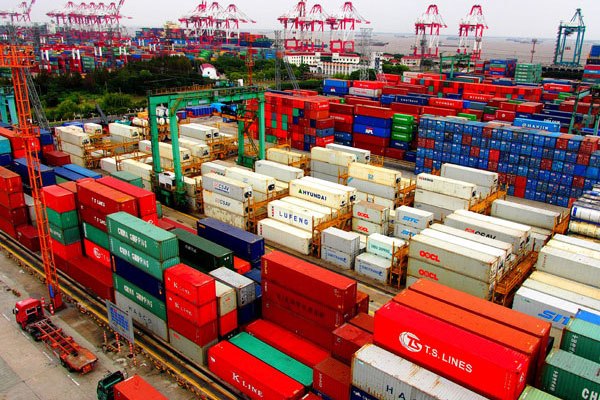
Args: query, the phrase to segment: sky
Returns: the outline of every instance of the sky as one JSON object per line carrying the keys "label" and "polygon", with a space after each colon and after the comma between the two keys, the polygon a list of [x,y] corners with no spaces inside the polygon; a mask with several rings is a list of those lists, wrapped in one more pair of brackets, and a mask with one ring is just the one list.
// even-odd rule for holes
{"label": "sky", "polygon": [[[577,8],[581,8],[586,26],[586,40],[600,40],[600,0],[482,0],[478,2],[462,0],[438,0],[436,3],[448,28],[442,30],[441,35],[458,35],[459,20],[469,13],[472,4],[481,4],[489,28],[485,31],[485,36],[537,38],[554,38],[561,20],[569,21]],[[409,33],[414,30],[414,22],[426,9],[430,2],[415,0],[355,0],[353,4],[362,16],[371,22],[369,26],[376,32]],[[166,20],[175,21],[195,7],[200,0],[125,0],[121,14],[132,18],[123,21],[124,26],[161,26]],[[236,0],[235,5],[257,23],[242,26],[242,29],[263,30],[280,28],[276,18],[292,9],[298,1],[290,0]],[[31,17],[33,22],[45,22],[50,20],[45,14],[66,4],[67,0],[37,0],[32,9]],[[344,0],[322,0],[318,3],[330,14],[336,14]],[[0,9],[12,9],[20,0],[0,0]],[[230,4],[230,0],[219,2],[223,6]],[[310,0],[308,4],[309,8],[316,3]],[[112,0],[104,0],[105,4]],[[73,0],[77,3],[81,0]]]}

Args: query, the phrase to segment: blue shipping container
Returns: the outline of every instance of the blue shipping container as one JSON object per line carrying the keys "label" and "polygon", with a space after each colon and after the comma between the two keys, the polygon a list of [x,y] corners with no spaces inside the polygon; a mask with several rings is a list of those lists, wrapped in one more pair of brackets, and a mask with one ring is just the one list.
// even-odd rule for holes
{"label": "blue shipping container", "polygon": [[197,229],[198,235],[223,246],[233,251],[235,255],[243,259],[253,261],[259,259],[264,255],[265,251],[264,238],[258,235],[248,232],[212,218],[205,218],[197,222]]}

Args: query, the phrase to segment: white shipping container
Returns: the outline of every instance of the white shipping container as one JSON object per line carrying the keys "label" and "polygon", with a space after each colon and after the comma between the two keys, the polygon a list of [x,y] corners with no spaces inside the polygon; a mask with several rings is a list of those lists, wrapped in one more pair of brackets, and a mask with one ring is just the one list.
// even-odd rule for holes
{"label": "white shipping container", "polygon": [[576,281],[585,284],[600,288],[600,262],[596,259],[579,254],[574,254],[570,252],[546,246],[540,250],[536,267],[538,270]]}
{"label": "white shipping container", "polygon": [[228,168],[225,172],[225,176],[234,179],[241,181],[252,186],[254,192],[268,193],[275,190],[275,178],[257,173],[241,168],[234,167]]}
{"label": "white shipping container", "polygon": [[600,239],[600,225],[578,221],[570,221],[569,226],[569,231],[577,234],[587,236],[596,239]]}
{"label": "white shipping container", "polygon": [[207,344],[202,347],[198,345],[181,334],[172,329],[169,329],[169,342],[173,348],[191,361],[198,365],[203,366],[207,366],[207,355],[208,349],[217,343],[217,340]]}
{"label": "white shipping container", "polygon": [[197,194],[198,190],[197,184],[195,179],[193,178],[188,177],[184,176],[183,178],[184,188],[185,192],[186,190],[186,195],[190,196],[195,198]]}
{"label": "white shipping container", "polygon": [[567,290],[567,291],[600,301],[600,289],[565,278],[539,271],[535,271],[530,275],[530,279]]}
{"label": "white shipping container", "polygon": [[356,189],[348,186],[328,181],[324,181],[320,179],[308,176],[301,178],[302,181],[308,181],[338,190],[345,192],[347,195],[347,204],[350,204],[356,200],[357,193]]}
{"label": "white shipping container", "polygon": [[108,158],[102,158],[100,161],[100,169],[109,173],[113,173],[117,171],[117,163],[115,158],[111,157],[106,157]]}
{"label": "white shipping container", "polygon": [[223,316],[233,311],[237,308],[237,300],[236,291],[231,287],[217,280],[215,280],[218,315]]}
{"label": "white shipping container", "polygon": [[354,260],[355,256],[351,254],[347,254],[335,249],[325,246],[321,246],[321,259],[326,261],[339,267],[345,270],[349,270],[353,269],[354,265]]}
{"label": "white shipping container", "polygon": [[529,278],[524,281],[522,285],[523,286],[542,293],[548,294],[553,296],[596,311],[597,314],[600,310],[600,300],[595,299],[576,293],[570,291],[563,288]]}
{"label": "white shipping container", "polygon": [[356,162],[357,158],[355,154],[329,149],[322,147],[313,147],[311,150],[311,160],[320,161],[324,163],[341,166],[347,167],[351,163]]}
{"label": "white shipping container", "polygon": [[560,222],[561,217],[560,213],[548,210],[503,200],[496,200],[492,203],[491,216],[519,222],[525,224],[550,230],[553,230],[556,225]]}
{"label": "white shipping container", "polygon": [[256,298],[255,282],[248,278],[234,271],[230,270],[225,267],[221,267],[209,272],[212,277],[235,290],[237,302],[237,307],[243,307],[244,305],[252,303]]}
{"label": "white shipping container", "polygon": [[590,222],[596,224],[600,224],[600,210],[579,206],[581,205],[574,205],[571,210],[571,216],[576,219],[583,221]]}
{"label": "white shipping container", "polygon": [[208,145],[199,140],[189,138],[179,137],[179,144],[180,148],[184,148],[189,150],[191,155],[198,158],[205,158],[210,156],[210,149]]}
{"label": "white shipping container", "polygon": [[90,138],[88,133],[83,132],[80,128],[72,126],[67,126],[65,127],[56,127],[55,130],[56,137],[62,142],[70,143],[79,147],[91,144]]}
{"label": "white shipping container", "polygon": [[363,275],[380,282],[387,282],[390,268],[391,268],[391,261],[385,258],[377,256],[373,254],[363,253],[356,257],[355,262],[355,269],[358,274]]}
{"label": "white shipping container", "polygon": [[383,206],[391,210],[396,207],[396,201],[376,196],[359,191],[357,193],[357,201],[365,201],[379,205]]}
{"label": "white shipping container", "polygon": [[271,219],[264,219],[259,221],[258,226],[257,233],[262,236],[267,240],[305,255],[309,255],[310,253],[312,241],[312,234],[303,230],[291,226],[279,221]]}
{"label": "white shipping container", "polygon": [[140,176],[144,180],[150,181],[151,174],[153,169],[152,165],[146,164],[142,162],[130,159],[125,160],[121,161],[121,170],[129,172],[137,176]]}
{"label": "white shipping container", "polygon": [[518,253],[523,249],[526,244],[522,231],[519,231],[505,227],[459,215],[455,213],[446,217],[443,224],[474,234],[509,243],[512,245],[514,254]]}
{"label": "white shipping container", "polygon": [[403,240],[397,238],[393,238],[379,234],[370,234],[367,239],[367,252],[381,257],[386,258],[391,260],[393,256],[400,248],[404,247],[407,243]]}
{"label": "white shipping container", "polygon": [[75,155],[70,154],[70,159],[71,163],[82,167],[87,167],[86,162],[82,157],[79,157]]}
{"label": "white shipping container", "polygon": [[302,154],[294,152],[276,148],[268,148],[266,154],[266,159],[272,161],[277,162],[285,165],[289,165],[296,162],[301,161],[305,156]]}
{"label": "white shipping container", "polygon": [[489,171],[472,168],[448,163],[443,163],[441,169],[441,176],[444,177],[460,180],[472,183],[478,186],[489,188],[495,188],[498,184],[498,173]]}
{"label": "white shipping container", "polygon": [[553,327],[562,330],[576,314],[580,308],[590,312],[594,311],[557,297],[536,291],[526,287],[521,287],[516,293],[514,299],[512,308],[525,314],[542,319],[547,322],[551,323]]}
{"label": "white shipping container", "polygon": [[414,236],[420,233],[421,229],[396,223],[394,226],[394,230],[393,235],[394,237],[403,239],[408,241],[409,240]]}
{"label": "white shipping container", "polygon": [[225,176],[225,171],[226,171],[228,167],[224,165],[211,161],[209,162],[205,162],[201,164],[201,173],[203,176],[210,173],[214,173],[218,175]]}
{"label": "white shipping container", "polygon": [[384,206],[369,202],[365,201],[358,201],[353,206],[353,217],[362,219],[376,224],[380,224],[389,222],[390,209]]}
{"label": "white shipping container", "polygon": [[295,227],[309,232],[313,232],[314,228],[322,223],[326,222],[326,216],[322,214],[295,205],[276,200],[275,201],[269,202],[267,206],[267,215],[268,217],[285,223]]}
{"label": "white shipping container", "polygon": [[[173,153],[173,149],[172,145],[168,143],[160,142],[159,145],[159,154],[161,158],[164,158],[170,161],[174,161]],[[151,141],[147,140],[143,140],[139,142],[139,149],[140,151],[148,154],[152,154],[152,148]],[[179,158],[182,162],[187,161],[191,159],[191,153],[188,149],[180,147],[179,150]]]}
{"label": "white shipping container", "polygon": [[102,129],[102,125],[94,123],[84,123],[83,128],[84,132],[90,135],[101,135],[103,131]]}
{"label": "white shipping container", "polygon": [[409,256],[425,262],[440,266],[485,282],[493,282],[496,276],[497,258],[493,256],[474,250],[470,248],[449,243],[432,237],[428,237],[419,234],[413,237],[409,246]]}
{"label": "white shipping container", "polygon": [[553,239],[559,241],[572,244],[580,247],[589,249],[600,252],[600,243],[594,242],[590,240],[587,240],[565,235],[559,234],[553,235]]}
{"label": "white shipping container", "polygon": [[326,144],[326,148],[356,155],[357,162],[364,163],[369,163],[371,158],[371,151],[357,148],[333,143]]}
{"label": "white shipping container", "polygon": [[407,206],[400,206],[395,211],[395,221],[403,225],[414,227],[420,229],[424,229],[429,227],[433,223],[434,219],[434,214],[428,211],[426,211]]}
{"label": "white shipping container", "polygon": [[155,334],[165,341],[169,342],[167,323],[154,314],[144,308],[115,290],[115,301],[116,305],[131,316],[134,321],[138,323],[147,330]]}
{"label": "white shipping container", "polygon": [[293,180],[290,182],[289,195],[295,197],[332,208],[339,209],[348,206],[347,193],[340,190],[329,187],[313,182],[305,180],[305,178],[298,180]]}
{"label": "white shipping container", "polygon": [[309,176],[313,178],[325,181],[332,183],[338,183],[340,179],[339,179],[338,175],[331,175],[312,170],[311,171]]}
{"label": "white shipping container", "polygon": [[371,89],[354,87],[350,87],[349,89],[349,93],[350,95],[361,96],[372,98],[378,98],[382,95],[382,90],[380,89]]}
{"label": "white shipping container", "polygon": [[[347,175],[348,171],[348,167],[331,164],[324,162],[316,160],[311,159],[310,164],[311,176],[319,178],[319,175],[323,175],[328,175],[335,178],[336,183],[341,176]],[[325,179],[329,181],[332,181],[332,179]],[[317,173],[317,175],[314,174]]]}
{"label": "white shipping container", "polygon": [[109,129],[109,134],[119,136],[131,139],[138,139],[143,133],[142,128],[138,127],[131,126],[118,123],[110,123],[108,127]]}
{"label": "white shipping container", "polygon": [[246,216],[248,212],[248,201],[239,201],[223,195],[219,193],[206,190],[203,190],[203,201],[205,205],[217,207],[232,213],[233,214],[242,216]]}
{"label": "white shipping container", "polygon": [[253,191],[251,186],[240,181],[230,178],[212,173],[210,173],[202,176],[203,180],[203,189],[219,193],[238,201],[244,201],[253,196]]}
{"label": "white shipping container", "polygon": [[421,173],[416,177],[417,185],[417,189],[422,189],[428,191],[442,194],[466,200],[470,200],[478,196],[477,194],[475,185],[467,182],[442,177],[425,173]]}
{"label": "white shipping container", "polygon": [[556,240],[552,239],[545,245],[551,247],[570,252],[576,254],[580,254],[592,258],[600,260],[600,252],[568,243],[563,242]]}
{"label": "white shipping container", "polygon": [[[434,216],[434,221],[441,221],[456,210],[452,210],[445,208],[436,206],[415,201],[414,208],[424,211],[431,212]],[[419,198],[423,198],[423,194],[421,194]],[[429,191],[424,193],[430,193]]]}
{"label": "white shipping container", "polygon": [[430,226],[431,229],[435,230],[459,237],[477,242],[486,245],[502,250],[504,254],[504,259],[509,259],[511,254],[513,253],[511,244],[503,241],[493,239],[479,235],[474,235],[466,231],[451,227],[450,226],[437,223]]}
{"label": "white shipping container", "polygon": [[[355,188],[360,192],[367,194],[370,198],[372,196],[377,198],[377,197],[389,200],[395,200],[399,198],[399,194],[396,186],[383,185],[372,182],[350,177],[348,179],[348,186]],[[386,204],[379,203],[379,204],[386,205]],[[393,206],[389,207],[393,209]]]}
{"label": "white shipping container", "polygon": [[337,217],[338,211],[329,207],[324,206],[305,200],[290,196],[279,199],[280,201],[295,205],[325,215],[327,221]]}
{"label": "white shipping container", "polygon": [[204,141],[213,139],[219,136],[218,130],[217,128],[199,124],[193,123],[188,124],[181,124],[179,127],[179,132],[181,136],[185,136],[190,137],[195,139],[204,140]]}
{"label": "white shipping container", "polygon": [[84,148],[78,145],[73,144],[66,142],[61,142],[61,147],[62,151],[69,154],[70,155],[75,156],[81,158],[85,155],[85,151]]}
{"label": "white shipping container", "polygon": [[546,243],[552,235],[552,232],[541,228],[533,227],[532,228],[530,235],[529,243],[527,247],[530,251],[532,250],[538,252]]}
{"label": "white shipping container", "polygon": [[387,234],[388,223],[376,224],[357,218],[352,218],[352,230],[363,234],[370,235],[376,233],[383,234]]}
{"label": "white shipping container", "polygon": [[455,383],[373,344],[367,344],[354,354],[352,365],[352,385],[376,399],[385,400],[396,400],[400,399],[413,400],[485,400],[485,398]]}
{"label": "white shipping container", "polygon": [[349,232],[333,227],[331,227],[324,230],[321,234],[321,241],[322,245],[347,254],[358,254],[360,247],[360,235],[354,232]]}
{"label": "white shipping container", "polygon": [[468,210],[473,201],[472,200],[462,199],[455,197],[435,192],[427,191],[423,189],[415,189],[415,208],[418,208],[416,204],[428,204],[443,209],[456,211],[457,210]]}
{"label": "white shipping container", "polygon": [[204,210],[206,217],[213,218],[231,225],[244,230],[248,229],[248,220],[246,216],[234,214],[227,210],[221,209],[221,208],[209,205],[205,205]]}
{"label": "white shipping container", "polygon": [[355,162],[350,165],[348,173],[350,177],[383,185],[394,186],[401,182],[402,174],[400,171],[388,168],[381,167]]}
{"label": "white shipping container", "polygon": [[301,169],[278,163],[273,161],[265,160],[257,160],[254,166],[257,173],[273,177],[278,181],[289,183],[292,180],[297,179],[301,179],[304,175],[304,171]]}
{"label": "white shipping container", "polygon": [[469,276],[464,275],[439,265],[435,265],[410,257],[408,259],[407,276],[417,279],[427,279],[464,292],[486,300],[491,299],[495,285],[495,281],[489,282],[485,282]]}
{"label": "white shipping container", "polygon": [[499,218],[489,216],[465,210],[457,210],[456,214],[468,217],[474,219],[484,221],[512,229],[524,232],[524,236],[528,241],[528,237],[531,230],[531,226]]}

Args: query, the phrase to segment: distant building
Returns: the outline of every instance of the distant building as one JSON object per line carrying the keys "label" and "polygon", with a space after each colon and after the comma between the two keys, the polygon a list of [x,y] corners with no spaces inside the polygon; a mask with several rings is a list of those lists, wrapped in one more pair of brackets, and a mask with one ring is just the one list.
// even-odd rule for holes
{"label": "distant building", "polygon": [[211,64],[205,63],[200,66],[202,76],[208,78],[216,80],[218,77],[217,71],[215,67]]}
{"label": "distant building", "polygon": [[419,67],[421,64],[421,57],[419,56],[405,56],[401,58],[401,64],[406,66],[409,67]]}
{"label": "distant building", "polygon": [[[360,68],[360,55],[353,53],[341,53],[319,52],[288,52],[285,57],[288,63],[298,66],[305,64],[310,67],[310,72],[326,76],[332,76],[338,74],[344,74],[348,75]],[[371,68],[380,69],[380,59],[381,53],[373,53],[371,64]]]}

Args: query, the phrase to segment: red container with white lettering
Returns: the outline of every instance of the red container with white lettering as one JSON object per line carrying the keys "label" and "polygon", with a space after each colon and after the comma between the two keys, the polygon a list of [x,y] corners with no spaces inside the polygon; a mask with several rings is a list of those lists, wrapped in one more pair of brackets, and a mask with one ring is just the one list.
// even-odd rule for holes
{"label": "red container with white lettering", "polygon": [[330,356],[329,352],[287,329],[266,320],[261,319],[251,323],[244,328],[246,332],[304,364],[312,368]]}
{"label": "red container with white lettering", "polygon": [[178,314],[197,326],[202,326],[217,319],[217,308],[216,299],[210,302],[199,305],[195,305],[167,291],[166,296],[166,306],[168,310]]}
{"label": "red container with white lettering", "polygon": [[218,317],[218,325],[219,337],[223,337],[237,329],[238,325],[237,314],[237,308],[228,313]]}
{"label": "red container with white lettering", "polygon": [[214,278],[208,275],[194,269],[185,264],[181,263],[165,270],[164,277],[165,287],[166,291],[176,295],[194,305],[199,305],[208,303],[216,300],[216,295],[215,282]]}
{"label": "red container with white lettering", "polygon": [[46,206],[51,209],[58,213],[62,213],[74,210],[76,209],[75,195],[71,192],[66,189],[56,185],[50,185],[42,188]]}
{"label": "red container with white lettering", "polygon": [[291,286],[297,288],[308,298],[322,303],[327,307],[345,312],[352,312],[356,302],[357,285],[355,281],[305,261],[278,251],[274,251],[262,257],[262,273],[263,281],[270,281],[286,287]]}
{"label": "red container with white lettering", "polygon": [[138,215],[137,203],[135,198],[113,189],[98,183],[93,180],[88,181],[81,181],[77,182],[78,191],[77,198],[80,204],[92,208],[105,215],[111,214],[116,212],[123,211],[135,216]]}
{"label": "red container with white lettering", "polygon": [[392,301],[380,308],[375,314],[375,325],[374,344],[401,356],[476,392],[492,399],[502,400],[517,399],[525,386],[528,361],[527,357],[513,350],[467,331]]}
{"label": "red container with white lettering", "polygon": [[301,384],[255,357],[226,341],[222,341],[208,350],[208,367],[210,371],[252,399],[274,399],[288,400],[299,399],[305,394],[305,389]]}
{"label": "red container with white lettering", "polygon": [[218,326],[216,319],[202,326],[198,326],[178,314],[167,309],[167,319],[169,327],[201,347],[206,345],[216,340],[218,336]]}
{"label": "red container with white lettering", "polygon": [[89,258],[94,260],[100,264],[106,266],[107,268],[111,268],[111,258],[110,251],[94,243],[87,239],[84,239],[84,249],[85,255]]}
{"label": "red container with white lettering", "polygon": [[154,193],[149,191],[112,177],[105,177],[95,180],[101,184],[109,187],[132,197],[136,199],[138,210],[138,215],[142,217],[147,215],[156,214],[156,197]]}
{"label": "red container with white lettering", "polygon": [[347,323],[334,330],[333,332],[334,340],[333,338],[332,356],[350,366],[354,353],[366,344],[372,343],[373,339],[373,335],[370,333],[354,325]]}
{"label": "red container with white lettering", "polygon": [[79,204],[79,214],[82,221],[91,225],[103,231],[103,232],[107,232],[106,215],[88,206],[82,205],[84,204]]}
{"label": "red container with white lettering", "polygon": [[352,378],[351,370],[350,367],[332,358],[328,358],[313,368],[313,388],[328,397],[334,400],[344,400],[350,398],[350,393]]}

